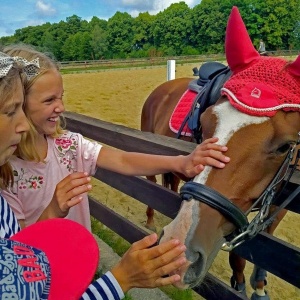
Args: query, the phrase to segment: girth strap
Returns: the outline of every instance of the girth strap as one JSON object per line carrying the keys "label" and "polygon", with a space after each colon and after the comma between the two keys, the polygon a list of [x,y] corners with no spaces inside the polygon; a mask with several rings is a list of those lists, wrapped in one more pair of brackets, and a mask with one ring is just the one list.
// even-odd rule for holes
{"label": "girth strap", "polygon": [[238,231],[243,231],[249,224],[247,218],[243,212],[234,204],[230,200],[211,188],[202,184],[190,181],[184,184],[180,190],[180,194],[182,199],[188,201],[192,199],[202,202],[217,210],[219,212],[227,219],[231,222],[236,226]]}

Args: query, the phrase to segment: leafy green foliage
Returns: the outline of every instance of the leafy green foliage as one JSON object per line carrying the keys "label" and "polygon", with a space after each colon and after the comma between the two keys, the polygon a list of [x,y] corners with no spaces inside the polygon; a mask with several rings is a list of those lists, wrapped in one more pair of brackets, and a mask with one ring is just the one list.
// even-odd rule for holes
{"label": "leafy green foliage", "polygon": [[127,13],[116,12],[116,14],[108,20],[107,29],[107,34],[108,50],[113,56],[109,58],[126,58],[127,54],[130,53],[133,48],[132,42],[134,35],[133,31],[133,27],[134,19]]}
{"label": "leafy green foliage", "polygon": [[16,30],[13,36],[0,38],[0,44],[5,45],[13,43],[24,43],[36,46],[38,50],[50,52],[60,61],[79,60],[93,60],[119,58],[129,58],[188,55],[223,53],[226,24],[233,4],[238,6],[253,43],[257,48],[260,38],[264,40],[268,51],[279,50],[300,49],[300,0],[203,0],[191,10],[185,2],[174,3],[156,15],[151,15],[145,11],[134,18],[127,13],[118,11],[108,21],[99,19],[96,15],[88,22],[75,15],[70,16],[64,21],[52,24],[48,23],[37,26],[30,26]]}

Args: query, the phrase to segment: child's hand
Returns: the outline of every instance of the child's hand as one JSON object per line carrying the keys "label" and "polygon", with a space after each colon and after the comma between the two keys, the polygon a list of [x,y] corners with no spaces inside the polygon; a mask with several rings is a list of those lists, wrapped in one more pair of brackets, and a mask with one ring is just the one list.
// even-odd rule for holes
{"label": "child's hand", "polygon": [[130,289],[135,287],[152,288],[172,284],[181,280],[178,274],[163,278],[162,276],[167,275],[171,273],[182,266],[186,261],[184,254],[186,247],[177,240],[171,240],[150,248],[148,248],[157,242],[157,234],[152,234],[132,244],[131,248],[126,252],[119,263],[112,269],[112,273],[119,283],[124,293]]}
{"label": "child's hand", "polygon": [[72,206],[76,205],[82,201],[82,194],[88,192],[92,187],[90,183],[91,179],[86,172],[77,172],[72,174],[71,174],[66,177],[57,184],[53,197],[50,203],[43,213],[40,219],[49,218],[62,217],[66,217],[69,211]]}
{"label": "child's hand", "polygon": [[226,163],[230,161],[229,157],[225,156],[223,152],[225,152],[229,149],[225,146],[217,145],[218,138],[209,138],[199,145],[196,148],[192,153],[184,157],[185,158],[183,166],[183,174],[189,178],[193,177],[200,173],[204,168],[207,165],[218,168],[224,168]]}

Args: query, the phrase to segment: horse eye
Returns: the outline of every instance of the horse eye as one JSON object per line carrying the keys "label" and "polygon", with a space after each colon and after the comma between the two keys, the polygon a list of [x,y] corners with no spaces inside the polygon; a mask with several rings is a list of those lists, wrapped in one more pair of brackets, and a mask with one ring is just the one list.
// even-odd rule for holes
{"label": "horse eye", "polygon": [[278,149],[277,147],[276,153],[279,154],[283,154],[287,152],[291,147],[291,144],[289,143],[285,143],[287,144],[281,145]]}

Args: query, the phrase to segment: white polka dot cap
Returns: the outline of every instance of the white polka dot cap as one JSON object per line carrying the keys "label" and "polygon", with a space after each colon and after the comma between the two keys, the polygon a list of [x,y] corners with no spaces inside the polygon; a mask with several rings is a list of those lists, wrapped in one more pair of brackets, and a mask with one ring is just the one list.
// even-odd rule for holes
{"label": "white polka dot cap", "polygon": [[25,59],[21,57],[15,56],[16,57],[11,57],[8,55],[2,52],[0,52],[0,78],[4,78],[8,73],[11,69],[14,63],[16,63],[20,65],[29,80],[33,77],[37,75],[38,75],[40,67],[39,64],[39,58],[37,58],[29,62]]}

